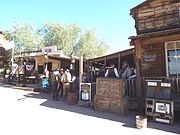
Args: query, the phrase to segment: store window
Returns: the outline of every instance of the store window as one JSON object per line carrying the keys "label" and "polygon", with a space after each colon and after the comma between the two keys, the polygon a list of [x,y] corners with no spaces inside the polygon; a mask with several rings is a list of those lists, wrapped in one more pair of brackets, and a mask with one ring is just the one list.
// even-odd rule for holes
{"label": "store window", "polygon": [[167,75],[169,76],[176,77],[180,77],[180,41],[175,41],[171,42],[167,42],[166,45],[166,59],[167,71]]}

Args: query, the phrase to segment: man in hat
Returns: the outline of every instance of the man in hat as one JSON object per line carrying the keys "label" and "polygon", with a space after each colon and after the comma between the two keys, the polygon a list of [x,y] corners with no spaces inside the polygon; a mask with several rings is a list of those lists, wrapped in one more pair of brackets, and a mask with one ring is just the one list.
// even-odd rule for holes
{"label": "man in hat", "polygon": [[63,97],[63,91],[64,93],[63,85],[65,77],[65,74],[64,69],[61,68],[60,73],[61,77],[60,78],[59,84],[60,90],[60,97]]}
{"label": "man in hat", "polygon": [[122,64],[122,68],[120,70],[120,76],[124,79],[129,79],[129,78],[132,74],[132,70],[129,66],[128,62],[127,61],[123,61]]}
{"label": "man in hat", "polygon": [[116,69],[114,64],[110,64],[110,67],[107,67],[106,74],[105,72],[105,77],[115,78],[119,78],[119,73],[118,75],[117,67]]}
{"label": "man in hat", "polygon": [[58,84],[60,79],[60,75],[59,68],[57,68],[57,69],[53,71],[51,78],[52,84],[52,99],[54,100],[58,100]]}

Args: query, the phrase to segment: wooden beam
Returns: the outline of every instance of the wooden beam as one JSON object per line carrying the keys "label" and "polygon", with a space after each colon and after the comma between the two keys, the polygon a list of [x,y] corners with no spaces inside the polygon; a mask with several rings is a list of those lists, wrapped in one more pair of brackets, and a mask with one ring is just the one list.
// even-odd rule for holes
{"label": "wooden beam", "polygon": [[141,113],[143,109],[142,98],[142,93],[141,78],[141,68],[140,66],[141,62],[140,64],[141,58],[141,40],[136,40],[135,45],[136,50],[135,51],[135,56],[136,70],[136,85],[137,99],[138,109]]}
{"label": "wooden beam", "polygon": [[[82,79],[83,69],[83,57],[81,56],[79,60],[79,97],[82,97],[81,96],[80,88],[81,88],[80,84],[82,83]],[[79,99],[80,99],[81,98],[79,98]]]}
{"label": "wooden beam", "polygon": [[118,72],[120,70],[121,62],[121,55],[119,53],[118,60]]}
{"label": "wooden beam", "polygon": [[106,68],[107,65],[107,57],[104,58],[104,64]]}
{"label": "wooden beam", "polygon": [[170,35],[166,35],[162,36],[151,37],[142,39],[142,44],[149,44],[160,43],[164,42],[173,41],[180,40],[180,34],[174,34]]}

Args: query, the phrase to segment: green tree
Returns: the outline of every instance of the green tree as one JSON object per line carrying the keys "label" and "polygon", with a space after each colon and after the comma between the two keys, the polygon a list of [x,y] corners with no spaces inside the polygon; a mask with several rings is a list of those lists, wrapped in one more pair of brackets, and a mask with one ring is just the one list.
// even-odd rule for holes
{"label": "green tree", "polygon": [[104,55],[107,51],[107,50],[109,47],[104,41],[100,41],[98,40],[94,31],[86,31],[85,33],[81,35],[79,40],[74,49],[74,53],[75,55],[81,57],[79,56],[84,56],[84,58],[89,59],[89,58],[93,58]]}
{"label": "green tree", "polygon": [[[7,74],[5,73],[7,68],[9,68],[9,67],[11,64],[12,50],[13,49],[7,50],[4,49],[6,48],[0,47],[0,69],[4,69],[3,72],[0,73],[1,74]],[[12,38],[11,34],[6,31],[5,30],[2,34],[5,40],[11,41],[12,39]]]}
{"label": "green tree", "polygon": [[103,55],[107,52],[108,46],[104,41],[100,41],[98,40],[94,31],[87,31],[83,34],[81,33],[81,29],[75,24],[63,25],[59,23],[47,23],[43,25],[44,26],[37,30],[34,30],[32,26],[30,24],[24,23],[23,24],[15,23],[12,30],[11,34],[15,42],[16,46],[15,51],[17,52],[26,51],[39,50],[44,46],[51,46],[56,45],[58,48],[58,50],[62,50],[65,55],[70,56],[72,55],[83,56],[86,58],[92,58]]}
{"label": "green tree", "polygon": [[61,24],[57,23],[47,23],[39,30],[38,30],[40,35],[43,37],[45,47],[46,46],[50,46],[55,45],[59,48],[58,49],[63,51],[65,55],[70,56],[72,52],[73,46],[75,45],[76,41],[78,38],[81,30],[77,25],[73,24],[72,24],[65,26]]}
{"label": "green tree", "polygon": [[34,32],[33,28],[30,24],[24,23],[23,24],[15,23],[13,26],[12,35],[16,45],[15,48],[15,50],[16,52],[27,51],[39,50],[43,45],[41,37],[35,32]]}

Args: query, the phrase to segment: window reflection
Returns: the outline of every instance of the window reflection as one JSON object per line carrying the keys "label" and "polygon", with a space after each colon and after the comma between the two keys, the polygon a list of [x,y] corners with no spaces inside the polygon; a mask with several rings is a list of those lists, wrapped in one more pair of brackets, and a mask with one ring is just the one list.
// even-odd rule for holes
{"label": "window reflection", "polygon": [[176,59],[174,57],[170,57],[168,58],[169,60],[169,64],[168,62],[169,68],[169,74],[171,75],[175,75],[177,71]]}
{"label": "window reflection", "polygon": [[168,56],[175,56],[175,50],[168,50]]}
{"label": "window reflection", "polygon": [[168,70],[169,76],[176,76],[176,77],[180,76],[180,41],[172,41],[174,42],[170,42],[166,44],[167,53],[168,65]]}
{"label": "window reflection", "polygon": [[177,56],[180,57],[180,49],[178,49],[177,52]]}
{"label": "window reflection", "polygon": [[176,63],[171,63],[173,64],[169,65],[169,69],[170,77],[172,75],[176,75],[177,70],[176,65]]}
{"label": "window reflection", "polygon": [[178,74],[180,77],[180,56],[177,60],[177,62]]}
{"label": "window reflection", "polygon": [[174,57],[169,57],[168,60],[169,64],[174,63],[176,62],[176,58]]}

